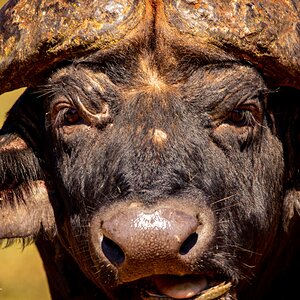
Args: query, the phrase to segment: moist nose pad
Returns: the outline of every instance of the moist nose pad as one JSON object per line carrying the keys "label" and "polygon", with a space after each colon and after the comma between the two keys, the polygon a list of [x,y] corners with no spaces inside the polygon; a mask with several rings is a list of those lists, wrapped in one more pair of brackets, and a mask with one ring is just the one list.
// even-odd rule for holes
{"label": "moist nose pad", "polygon": [[[202,239],[202,233],[206,231],[207,223],[199,221],[198,217],[179,210],[175,210],[168,208],[163,208],[152,212],[145,212],[137,210],[131,210],[115,214],[102,222],[102,227],[101,250],[105,258],[118,269],[118,272],[123,281],[132,281],[136,279],[157,274],[183,274],[187,272],[190,267],[190,263],[189,258],[195,257],[199,251],[206,247],[206,239]],[[201,247],[198,246],[200,240]]]}

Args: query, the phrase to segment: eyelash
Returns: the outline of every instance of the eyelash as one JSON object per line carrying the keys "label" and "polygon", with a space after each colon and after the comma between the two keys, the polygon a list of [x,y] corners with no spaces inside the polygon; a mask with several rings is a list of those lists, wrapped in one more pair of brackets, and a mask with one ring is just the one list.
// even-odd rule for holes
{"label": "eyelash", "polygon": [[252,128],[255,124],[255,118],[250,110],[244,109],[234,109],[231,113],[227,121],[228,122],[240,127],[247,126],[251,126]]}

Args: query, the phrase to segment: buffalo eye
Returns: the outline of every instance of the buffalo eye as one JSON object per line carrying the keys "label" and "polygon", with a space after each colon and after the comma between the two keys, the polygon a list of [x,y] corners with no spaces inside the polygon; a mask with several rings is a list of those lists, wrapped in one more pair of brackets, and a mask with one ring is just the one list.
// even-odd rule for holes
{"label": "buffalo eye", "polygon": [[64,123],[67,125],[73,125],[79,123],[82,119],[79,114],[77,110],[78,109],[72,108],[68,108],[64,113]]}
{"label": "buffalo eye", "polygon": [[234,109],[231,113],[229,117],[229,122],[232,123],[237,126],[253,126],[254,124],[254,117],[251,111],[243,109]]}

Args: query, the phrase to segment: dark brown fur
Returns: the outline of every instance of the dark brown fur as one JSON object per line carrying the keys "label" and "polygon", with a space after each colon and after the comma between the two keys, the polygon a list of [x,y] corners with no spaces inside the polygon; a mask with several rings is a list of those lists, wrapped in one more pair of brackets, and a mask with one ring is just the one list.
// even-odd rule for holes
{"label": "dark brown fur", "polygon": [[[174,43],[166,39],[164,28],[157,25],[157,30],[145,30],[145,39],[134,38],[125,45],[121,43],[106,53],[100,51],[55,67],[40,87],[29,88],[11,110],[1,131],[0,150],[0,212],[4,225],[0,232],[0,238],[32,238],[36,242],[45,266],[53,299],[140,299],[144,287],[153,286],[158,275],[186,275],[205,276],[210,282],[229,281],[234,285],[229,295],[241,300],[262,299],[290,299],[297,291],[296,273],[299,268],[299,162],[299,93],[296,89],[279,87],[275,89],[259,70],[247,62],[222,51],[213,54],[197,46]],[[149,226],[145,229],[132,229],[141,215],[155,215],[173,225],[170,234],[158,226],[159,234]],[[195,230],[185,236],[181,230],[187,225],[177,220],[196,220],[200,223]],[[186,237],[180,243],[179,255],[173,253],[173,234]],[[14,214],[23,222],[21,226],[9,217]],[[29,212],[25,220],[24,213],[27,207]]]}

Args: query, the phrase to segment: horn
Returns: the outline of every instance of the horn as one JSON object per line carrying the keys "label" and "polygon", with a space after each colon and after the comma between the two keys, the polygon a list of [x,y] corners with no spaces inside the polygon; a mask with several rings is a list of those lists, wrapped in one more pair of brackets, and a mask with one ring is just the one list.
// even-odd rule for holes
{"label": "horn", "polygon": [[146,6],[145,1],[133,0],[135,1],[123,0],[119,1],[99,0],[71,1],[59,0],[10,0],[0,11],[0,94],[24,86],[35,86],[43,73],[51,69],[55,64],[64,60],[71,60],[85,55],[96,50],[108,50],[120,42],[126,40],[127,35],[133,31],[145,16]]}
{"label": "horn", "polygon": [[[300,89],[300,5],[300,1],[270,0],[255,0],[251,1],[243,0],[227,1],[211,0],[162,0],[158,10],[160,15],[159,20],[163,20],[160,29],[165,32],[164,36],[174,36],[174,27],[177,31],[177,40],[172,41],[169,45],[188,44],[192,47],[202,47],[214,52],[222,50],[236,58],[254,64],[265,76],[271,85],[291,86]],[[168,33],[172,30],[173,34]]]}
{"label": "horn", "polygon": [[129,1],[89,0],[76,2],[59,0],[27,0],[25,5],[23,1],[10,0],[0,11],[1,26],[0,31],[0,93],[24,86],[34,86],[44,72],[48,71],[58,62],[77,58],[98,50],[107,51],[120,43],[125,43],[131,32],[138,32],[138,25],[144,23],[153,5],[156,7],[156,28],[165,34],[165,42],[172,46],[185,45],[202,48],[210,54],[220,55],[220,51],[235,58],[254,64],[265,76],[271,85],[290,86],[300,88],[300,26],[299,17],[300,5],[299,1],[271,0],[254,0],[250,3],[245,0],[226,1],[208,0],[159,0]]}

